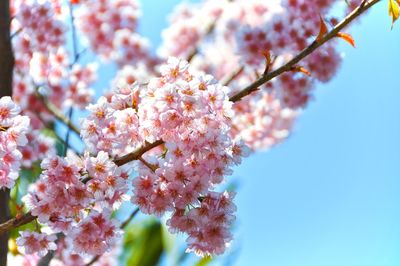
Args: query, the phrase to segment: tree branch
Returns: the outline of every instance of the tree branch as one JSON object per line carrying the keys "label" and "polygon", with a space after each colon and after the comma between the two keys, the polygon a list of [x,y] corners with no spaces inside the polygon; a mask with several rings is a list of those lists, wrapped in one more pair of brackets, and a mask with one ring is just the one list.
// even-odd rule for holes
{"label": "tree branch", "polygon": [[37,97],[39,97],[43,103],[45,107],[55,118],[61,122],[78,135],[80,135],[80,131],[78,127],[75,125],[66,117],[64,115],[57,107],[45,99],[43,95],[42,97],[38,92]]}
{"label": "tree branch", "polygon": [[284,65],[273,71],[264,75],[253,83],[249,85],[245,88],[239,92],[230,97],[230,101],[235,102],[239,101],[239,100],[257,90],[260,86],[287,71],[291,71],[292,67],[298,63],[328,41],[337,36],[338,31],[339,32],[360,15],[381,0],[373,0],[364,2],[360,6],[355,9],[344,19],[338,24],[329,32],[318,41],[314,41],[311,45],[307,47],[303,50],[296,56]]}
{"label": "tree branch", "polygon": [[0,233],[6,232],[25,224],[29,223],[36,219],[37,217],[34,216],[29,212],[19,217],[13,218],[1,224],[0,225]]}
{"label": "tree branch", "polygon": [[[2,0],[0,3],[0,97],[7,96],[12,96],[12,82],[14,63],[14,59],[11,42],[10,29],[10,25],[9,0]],[[9,219],[10,213],[8,204],[9,198],[9,189],[0,189],[0,223],[2,223],[8,219]],[[8,237],[9,239],[8,231],[0,231],[0,266],[7,266],[8,242]]]}
{"label": "tree branch", "polygon": [[126,155],[121,157],[114,160],[114,163],[119,166],[123,165],[132,161],[137,160],[145,153],[150,150],[164,143],[164,141],[162,140],[158,140],[152,143],[147,143],[143,146],[140,147],[136,150]]}
{"label": "tree branch", "polygon": [[232,73],[223,78],[222,77],[221,83],[223,86],[227,86],[236,78],[244,71],[244,67],[242,66],[240,67],[232,72]]}

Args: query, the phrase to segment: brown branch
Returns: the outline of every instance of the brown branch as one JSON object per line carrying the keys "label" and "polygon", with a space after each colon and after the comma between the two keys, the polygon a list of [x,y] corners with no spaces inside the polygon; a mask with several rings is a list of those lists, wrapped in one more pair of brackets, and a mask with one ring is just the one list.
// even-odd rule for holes
{"label": "brown branch", "polygon": [[139,160],[141,162],[148,168],[153,172],[155,172],[157,170],[158,166],[150,163],[146,161],[143,157],[139,157],[138,161]]}
{"label": "brown branch", "polygon": [[303,50],[296,56],[284,65],[273,71],[266,74],[262,76],[257,80],[239,92],[230,97],[231,102],[236,102],[255,91],[262,85],[287,71],[291,71],[292,67],[298,63],[328,41],[336,37],[337,34],[350,23],[364,12],[377,3],[382,0],[370,0],[372,1],[363,2],[360,6],[355,9],[344,19],[338,24],[329,32],[318,41],[314,41],[311,45],[307,47]]}
{"label": "brown branch", "polygon": [[126,220],[121,224],[120,228],[123,229],[129,224],[138,213],[141,210],[138,208],[136,208]]}
{"label": "brown branch", "polygon": [[0,233],[6,232],[23,225],[31,222],[35,220],[37,217],[34,216],[29,212],[19,217],[13,218],[1,224],[0,225]]}
{"label": "brown branch", "polygon": [[[15,62],[12,48],[10,32],[10,25],[9,0],[2,0],[0,3],[0,97],[7,96],[12,96],[12,86],[14,62]],[[9,200],[9,189],[0,189],[0,224],[6,221],[9,219],[10,213],[8,204]],[[7,265],[8,244],[8,240],[9,236],[8,231],[0,231],[0,266],[4,266]]]}
{"label": "brown branch", "polygon": [[58,120],[68,127],[68,128],[74,132],[78,135],[80,135],[80,131],[78,127],[71,122],[69,118],[68,118],[54,105],[45,99],[44,96],[43,96],[38,93],[37,96],[42,102],[47,110]]}
{"label": "brown branch", "polygon": [[147,143],[136,150],[126,155],[121,157],[114,160],[114,163],[119,166],[123,165],[132,161],[137,160],[145,153],[150,150],[164,143],[164,141],[160,140],[158,140],[152,143]]}
{"label": "brown branch", "polygon": [[224,86],[227,86],[236,78],[244,71],[244,67],[242,66],[240,67],[232,72],[232,73],[228,75],[221,80],[221,84]]}

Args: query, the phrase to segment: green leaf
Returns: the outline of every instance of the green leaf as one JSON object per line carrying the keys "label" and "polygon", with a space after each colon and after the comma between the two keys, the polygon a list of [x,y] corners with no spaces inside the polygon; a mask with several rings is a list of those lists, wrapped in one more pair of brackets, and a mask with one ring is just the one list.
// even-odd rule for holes
{"label": "green leaf", "polygon": [[134,224],[128,227],[126,230],[124,241],[124,253],[122,257],[123,265],[136,266],[152,266],[157,265],[161,257],[164,252],[164,247],[162,237],[162,227],[159,221],[151,219],[153,220],[141,222],[140,224]]}
{"label": "green leaf", "polygon": [[213,258],[209,256],[207,256],[202,258],[194,265],[197,266],[206,266],[210,264],[212,262]]}
{"label": "green leaf", "polygon": [[163,246],[167,256],[171,261],[175,262],[175,266],[178,259],[179,251],[177,242],[177,238],[175,234],[171,234],[164,223],[162,223],[162,234]]}
{"label": "green leaf", "polygon": [[393,28],[395,22],[396,22],[400,15],[399,1],[396,2],[395,0],[389,0],[388,12],[392,19],[392,24],[391,28]]}

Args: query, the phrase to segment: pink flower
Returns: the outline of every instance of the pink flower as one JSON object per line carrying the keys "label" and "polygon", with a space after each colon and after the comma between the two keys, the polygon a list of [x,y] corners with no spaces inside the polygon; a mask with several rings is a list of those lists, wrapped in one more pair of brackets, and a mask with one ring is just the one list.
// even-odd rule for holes
{"label": "pink flower", "polygon": [[82,220],[72,231],[70,236],[72,241],[74,250],[78,253],[85,253],[93,255],[100,255],[107,251],[109,251],[111,247],[120,236],[121,232],[118,227],[115,221],[110,219],[109,214],[99,213],[95,211],[92,211],[89,216]]}
{"label": "pink flower", "polygon": [[4,97],[0,98],[0,123],[3,127],[7,127],[11,125],[12,123],[12,119],[17,116],[20,112],[21,111],[19,107],[12,101],[11,97],[5,96],[7,97]]}
{"label": "pink flower", "polygon": [[13,187],[17,178],[18,178],[21,165],[25,162],[23,156],[23,146],[27,145],[28,140],[27,135],[29,129],[30,119],[26,116],[19,115],[20,111],[20,107],[15,104],[10,97],[2,97],[0,100],[0,189],[4,187],[11,188]]}
{"label": "pink flower", "polygon": [[46,255],[48,251],[57,249],[57,245],[55,243],[56,235],[48,235],[43,233],[39,233],[30,231],[21,231],[19,236],[16,241],[19,247],[21,247],[24,251],[24,253],[29,254],[37,253],[40,257]]}

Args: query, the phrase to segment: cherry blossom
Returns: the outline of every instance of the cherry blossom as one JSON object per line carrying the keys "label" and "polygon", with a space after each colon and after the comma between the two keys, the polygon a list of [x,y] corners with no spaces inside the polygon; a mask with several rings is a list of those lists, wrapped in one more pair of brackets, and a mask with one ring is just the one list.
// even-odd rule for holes
{"label": "cherry blossom", "polygon": [[48,235],[43,233],[39,233],[30,231],[21,231],[20,236],[16,241],[19,247],[23,247],[24,251],[24,253],[31,254],[36,253],[40,256],[42,256],[46,255],[48,251],[52,250],[56,250],[56,245],[54,241],[56,240],[56,236],[54,235]]}
{"label": "cherry blossom", "polygon": [[18,176],[21,165],[22,157],[21,148],[28,143],[27,135],[29,128],[29,117],[20,115],[21,110],[20,107],[15,104],[10,97],[2,97],[0,100],[0,170],[0,189],[4,187],[9,188],[13,187]]}
{"label": "cherry blossom", "polygon": [[[12,16],[11,27],[15,61],[13,80],[13,99],[6,97],[0,98],[0,188],[13,188],[21,167],[30,168],[40,162],[41,175],[30,187],[23,200],[31,215],[37,217],[37,232],[23,230],[16,242],[27,255],[19,255],[12,259],[33,265],[49,251],[55,251],[52,266],[85,265],[95,256],[102,256],[95,265],[115,264],[115,257],[120,247],[122,232],[120,223],[110,217],[123,201],[129,200],[145,214],[166,216],[169,232],[186,234],[187,250],[202,256],[223,254],[232,240],[231,227],[236,209],[233,192],[223,192],[218,188],[250,152],[269,148],[281,142],[289,136],[297,117],[313,98],[313,90],[319,82],[328,82],[336,74],[342,59],[335,42],[330,42],[300,62],[302,67],[312,73],[310,77],[298,71],[287,71],[259,87],[257,91],[235,103],[229,98],[265,74],[287,63],[302,50],[315,41],[322,19],[333,26],[338,20],[331,10],[338,1],[330,0],[205,0],[198,3],[179,4],[169,19],[170,25],[162,33],[163,40],[155,55],[147,38],[138,31],[141,10],[137,0],[92,0],[70,1],[70,5],[58,0],[12,0],[10,10]],[[66,109],[78,108],[88,113],[80,122],[80,136],[83,142],[83,151],[80,155],[69,151],[65,157],[56,153],[54,137],[44,134],[49,130],[58,130],[58,123],[54,128],[55,114],[50,105],[64,115]],[[91,63],[97,59],[117,70],[113,80],[108,84],[111,89],[96,99],[93,88],[98,80],[99,64]],[[123,156],[154,143],[159,144],[123,165],[119,161]],[[358,5],[355,0],[348,7],[338,6],[345,13]],[[265,56],[269,54],[272,60],[267,66]],[[79,60],[89,53],[88,60]]]}

